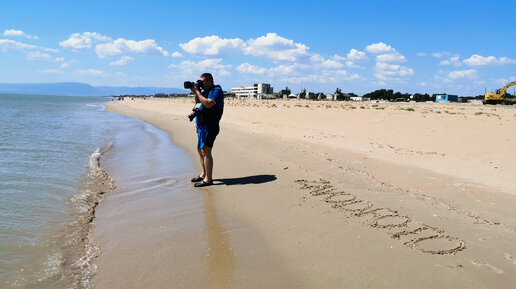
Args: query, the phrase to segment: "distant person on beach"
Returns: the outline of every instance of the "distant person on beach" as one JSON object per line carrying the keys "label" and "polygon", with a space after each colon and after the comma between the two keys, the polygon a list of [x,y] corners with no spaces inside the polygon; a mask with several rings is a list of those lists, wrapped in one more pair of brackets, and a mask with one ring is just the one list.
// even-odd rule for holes
{"label": "distant person on beach", "polygon": [[201,103],[199,107],[200,112],[196,117],[196,124],[198,137],[197,148],[200,159],[202,169],[202,173],[191,180],[195,187],[201,187],[208,186],[213,184],[212,174],[213,170],[213,165],[212,150],[215,139],[219,132],[219,122],[223,114],[224,102],[224,95],[222,89],[219,85],[214,85],[213,75],[209,73],[204,73],[199,77],[203,84],[199,88],[196,83],[191,90],[194,95],[195,103]]}

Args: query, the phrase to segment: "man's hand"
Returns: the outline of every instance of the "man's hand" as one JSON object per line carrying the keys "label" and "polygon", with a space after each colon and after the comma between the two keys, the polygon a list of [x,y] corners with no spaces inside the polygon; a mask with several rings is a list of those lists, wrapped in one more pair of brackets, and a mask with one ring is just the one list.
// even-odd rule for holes
{"label": "man's hand", "polygon": [[201,102],[198,96],[197,92],[199,91],[195,83],[194,82],[194,86],[191,89],[191,91],[194,96],[195,103],[199,103]]}

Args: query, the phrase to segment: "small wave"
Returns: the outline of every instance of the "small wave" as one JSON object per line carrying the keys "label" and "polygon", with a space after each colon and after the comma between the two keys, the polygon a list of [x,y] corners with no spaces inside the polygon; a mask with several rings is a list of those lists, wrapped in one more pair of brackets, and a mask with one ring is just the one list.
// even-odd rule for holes
{"label": "small wave", "polygon": [[98,110],[101,111],[105,110],[105,106],[102,104],[84,104],[88,107],[90,107]]}
{"label": "small wave", "polygon": [[73,288],[91,288],[91,279],[97,271],[97,267],[92,260],[101,254],[99,246],[94,242],[92,237],[94,228],[93,220],[94,221],[96,208],[103,198],[105,194],[115,189],[114,181],[104,170],[100,165],[99,161],[103,153],[109,150],[112,145],[110,144],[104,147],[96,149],[89,157],[89,162],[88,171],[78,192],[70,200],[74,207],[77,213],[76,217],[70,222],[68,230],[63,243],[63,248],[64,256],[61,265],[63,272],[61,278],[69,279],[73,284]]}

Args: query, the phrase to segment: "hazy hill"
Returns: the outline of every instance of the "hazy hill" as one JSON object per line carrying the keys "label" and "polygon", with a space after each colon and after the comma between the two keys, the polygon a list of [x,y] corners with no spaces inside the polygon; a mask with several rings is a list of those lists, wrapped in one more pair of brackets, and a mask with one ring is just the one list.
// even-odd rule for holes
{"label": "hazy hill", "polygon": [[70,82],[66,83],[31,83],[9,84],[0,84],[0,93],[27,94],[57,95],[78,96],[99,96],[122,95],[128,94],[133,95],[149,95],[159,93],[164,93],[168,94],[173,93],[187,93],[187,90],[175,88],[153,87],[122,87],[100,86],[92,86],[88,84],[75,82]]}

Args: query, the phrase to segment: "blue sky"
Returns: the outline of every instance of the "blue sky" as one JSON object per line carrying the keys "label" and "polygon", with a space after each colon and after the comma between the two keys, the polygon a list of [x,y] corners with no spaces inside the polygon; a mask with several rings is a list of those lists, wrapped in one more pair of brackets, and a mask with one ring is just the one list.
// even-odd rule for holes
{"label": "blue sky", "polygon": [[0,83],[62,82],[75,81],[97,85],[182,87],[183,80],[195,80],[202,72],[213,72],[216,81],[227,91],[232,87],[262,82],[271,83],[276,91],[288,85],[295,93],[304,88],[310,91],[334,92],[338,86],[343,91],[361,94],[380,88],[392,89],[403,92],[445,92],[463,95],[477,95],[500,87],[510,81],[516,80],[516,17],[516,1],[288,1],[264,1],[80,1],[8,1],[0,6]]}

